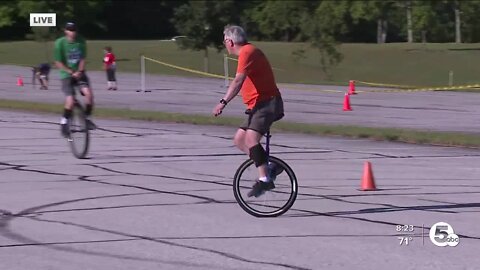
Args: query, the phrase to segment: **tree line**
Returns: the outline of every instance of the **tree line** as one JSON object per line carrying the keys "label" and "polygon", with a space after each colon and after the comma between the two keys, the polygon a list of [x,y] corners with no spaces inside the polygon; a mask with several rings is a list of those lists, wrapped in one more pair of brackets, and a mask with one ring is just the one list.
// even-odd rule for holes
{"label": "tree line", "polygon": [[179,0],[173,1],[159,0],[155,1],[73,0],[40,0],[36,1],[0,0],[0,39],[5,40],[25,39],[33,34],[28,21],[30,12],[57,12],[58,29],[66,20],[76,20],[85,37],[96,39],[160,39],[180,35],[188,35],[192,31],[200,32],[208,36],[215,36],[214,31],[221,31],[226,23],[237,23],[248,29],[249,36],[256,40],[281,41],[313,41],[323,39],[339,42],[386,43],[387,42],[480,42],[480,15],[480,0],[474,0],[372,0],[368,1],[348,0],[267,0],[263,1],[227,0]]}
{"label": "tree line", "polygon": [[[342,57],[336,50],[336,44],[341,43],[432,42],[480,42],[480,0],[335,0],[175,0],[138,1],[126,0],[39,0],[35,1],[13,0],[0,0],[0,40],[12,40],[29,38],[39,40],[50,40],[61,34],[61,28],[66,21],[73,20],[78,24],[81,34],[90,39],[163,39],[175,36],[188,36],[178,42],[182,48],[208,51],[207,47],[223,48],[222,37],[224,25],[237,24],[245,28],[251,40],[267,41],[308,42],[321,53],[321,60],[324,67],[338,63]],[[29,26],[29,16],[31,12],[53,12],[57,14],[57,29],[33,27]]]}

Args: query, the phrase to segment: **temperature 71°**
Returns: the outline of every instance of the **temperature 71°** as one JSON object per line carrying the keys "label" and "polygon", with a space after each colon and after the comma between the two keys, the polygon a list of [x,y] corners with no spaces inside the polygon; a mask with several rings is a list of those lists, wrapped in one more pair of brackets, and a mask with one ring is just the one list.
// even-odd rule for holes
{"label": "temperature 71\u00b0", "polygon": [[399,245],[403,246],[407,246],[409,245],[412,240],[413,242],[413,237],[405,236],[401,236],[403,237],[398,237],[399,243]]}

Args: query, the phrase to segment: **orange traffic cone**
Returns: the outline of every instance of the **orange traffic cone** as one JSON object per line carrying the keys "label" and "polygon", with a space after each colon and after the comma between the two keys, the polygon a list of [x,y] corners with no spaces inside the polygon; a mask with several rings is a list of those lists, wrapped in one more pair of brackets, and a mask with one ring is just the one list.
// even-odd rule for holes
{"label": "orange traffic cone", "polygon": [[350,102],[348,93],[345,93],[344,100],[343,111],[352,111],[352,109],[350,105]]}
{"label": "orange traffic cone", "polygon": [[23,80],[21,76],[19,76],[17,80],[17,86],[24,86]]}
{"label": "orange traffic cone", "polygon": [[371,191],[376,190],[371,164],[370,162],[366,161],[364,167],[363,178],[362,176],[361,183],[361,190],[364,191]]}
{"label": "orange traffic cone", "polygon": [[358,93],[355,92],[355,82],[354,80],[350,80],[349,83],[349,90],[348,94],[350,95],[354,95]]}

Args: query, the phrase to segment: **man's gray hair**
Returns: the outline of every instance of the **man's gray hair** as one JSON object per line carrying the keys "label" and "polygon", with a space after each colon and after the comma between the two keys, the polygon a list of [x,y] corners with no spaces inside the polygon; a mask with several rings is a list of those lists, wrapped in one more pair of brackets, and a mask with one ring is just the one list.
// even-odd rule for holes
{"label": "man's gray hair", "polygon": [[242,45],[248,42],[247,39],[246,33],[242,27],[234,25],[227,25],[224,30],[224,35],[225,39],[231,39],[235,45],[236,44]]}

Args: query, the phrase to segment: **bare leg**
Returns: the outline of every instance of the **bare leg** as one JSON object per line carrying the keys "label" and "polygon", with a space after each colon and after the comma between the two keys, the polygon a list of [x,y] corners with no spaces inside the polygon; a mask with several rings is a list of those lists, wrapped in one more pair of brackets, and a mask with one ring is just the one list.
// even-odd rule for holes
{"label": "bare leg", "polygon": [[[242,129],[238,129],[234,137],[234,142],[237,147],[243,152],[249,155],[249,149],[258,144],[263,136],[259,133],[256,131],[248,129],[246,131]],[[268,176],[267,175],[267,164],[264,164],[258,167],[259,175],[260,178]]]}
{"label": "bare leg", "polygon": [[74,100],[73,96],[67,96],[65,100],[65,103],[64,108],[67,110],[72,110],[74,102]]}
{"label": "bare leg", "polygon": [[88,87],[84,87],[80,89],[82,90],[81,91],[85,97],[85,103],[88,105],[92,105],[92,107],[94,103],[94,99],[93,94],[90,88]]}
{"label": "bare leg", "polygon": [[246,154],[249,155],[249,148],[246,146],[245,141],[246,131],[242,129],[238,129],[234,137],[234,143],[237,147],[239,149]]}

